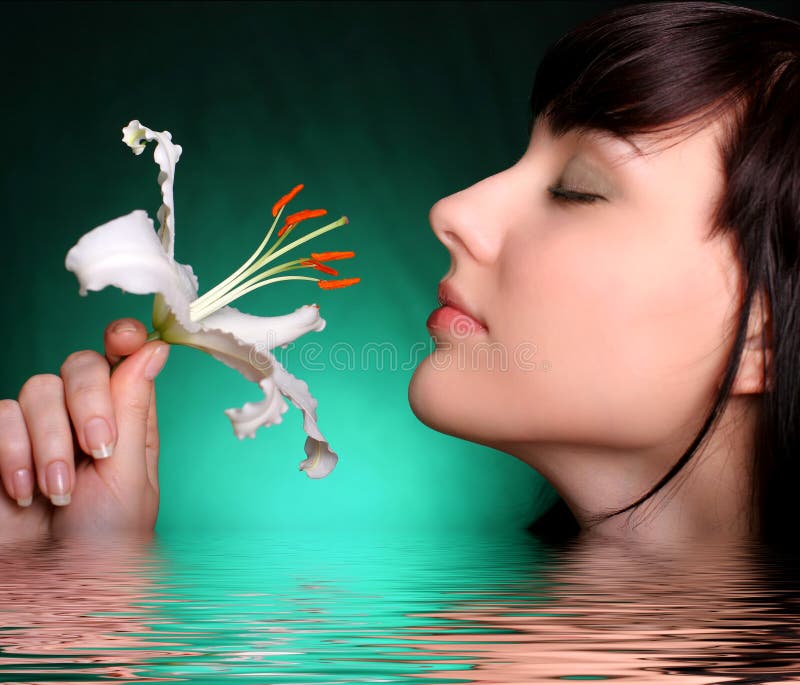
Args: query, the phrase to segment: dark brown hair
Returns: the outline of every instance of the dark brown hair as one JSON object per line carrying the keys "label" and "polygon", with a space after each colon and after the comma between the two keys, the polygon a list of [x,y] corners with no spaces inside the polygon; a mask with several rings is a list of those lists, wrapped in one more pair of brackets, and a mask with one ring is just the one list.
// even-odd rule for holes
{"label": "dark brown hair", "polygon": [[763,368],[768,390],[758,396],[758,415],[755,439],[751,529],[763,542],[779,543],[786,539],[787,526],[800,516],[792,499],[800,486],[800,173],[800,23],[752,9],[716,2],[652,2],[623,5],[582,23],[547,49],[537,71],[531,95],[530,129],[541,115],[555,137],[575,129],[598,129],[618,136],[693,133],[716,119],[726,122],[719,152],[725,176],[725,188],[716,206],[709,237],[731,231],[737,245],[744,286],[733,348],[718,391],[703,426],[685,452],[651,489],[626,507],[596,516],[592,524],[638,507],[669,483],[695,455],[725,410],[744,347],[751,308],[756,297],[766,295],[768,316],[761,341],[772,350],[769,368]]}

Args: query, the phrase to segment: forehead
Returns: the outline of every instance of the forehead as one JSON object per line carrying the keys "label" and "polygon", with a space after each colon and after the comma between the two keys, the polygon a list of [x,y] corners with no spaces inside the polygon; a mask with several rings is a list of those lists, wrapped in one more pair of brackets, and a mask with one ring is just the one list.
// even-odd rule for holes
{"label": "forehead", "polygon": [[553,133],[547,121],[540,116],[532,130],[530,145],[536,140],[555,144],[557,148],[570,152],[572,157],[587,156],[611,169],[627,165],[637,166],[648,161],[680,159],[685,163],[695,164],[699,163],[708,164],[721,171],[720,146],[724,121],[720,118],[711,120],[700,126],[690,127],[687,121],[680,121],[670,126],[670,130],[651,133],[641,133],[633,135],[620,135],[605,129],[577,126],[558,136]]}

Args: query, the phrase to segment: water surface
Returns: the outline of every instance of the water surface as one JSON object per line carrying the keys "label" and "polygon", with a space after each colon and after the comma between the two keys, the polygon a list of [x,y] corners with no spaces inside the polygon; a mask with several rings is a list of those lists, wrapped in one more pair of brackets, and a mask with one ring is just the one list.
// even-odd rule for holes
{"label": "water surface", "polygon": [[343,533],[333,536],[303,531],[254,535],[159,535],[151,540],[35,544],[0,549],[0,683],[108,682],[371,683],[542,683],[585,680],[688,684],[800,682],[797,562],[751,549],[744,551],[710,545],[689,555],[582,536],[555,548],[526,533],[436,534]]}

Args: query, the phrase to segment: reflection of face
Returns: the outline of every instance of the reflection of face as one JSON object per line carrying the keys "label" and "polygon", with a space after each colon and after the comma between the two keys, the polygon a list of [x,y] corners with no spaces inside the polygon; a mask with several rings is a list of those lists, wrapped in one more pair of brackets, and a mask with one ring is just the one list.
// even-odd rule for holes
{"label": "reflection of face", "polygon": [[[492,570],[482,569],[486,587],[471,588],[470,597],[446,602],[439,611],[421,613],[421,624],[415,627],[417,658],[424,654],[424,663],[459,663],[451,672],[438,667],[434,675],[445,682],[467,676],[463,664],[470,664],[471,683],[544,683],[575,679],[577,674],[588,674],[588,680],[613,679],[643,685],[690,685],[725,682],[792,682],[797,673],[798,611],[794,592],[779,589],[796,587],[796,566],[766,554],[764,548],[708,543],[696,547],[628,545],[612,538],[582,538],[527,571],[529,580],[514,581],[513,598],[509,598],[509,582],[491,585]],[[499,554],[495,560],[498,578],[508,575],[509,562],[516,562]],[[445,622],[452,629],[444,631],[438,627]]]}
{"label": "reflection of face", "polygon": [[[672,146],[658,144],[659,151],[641,157],[626,141],[603,134],[579,135],[575,130],[556,140],[538,120],[525,155],[511,167],[435,203],[429,217],[436,236],[450,250],[452,263],[446,279],[471,313],[486,324],[488,330],[471,334],[436,332],[437,350],[417,367],[408,390],[411,407],[420,420],[437,430],[495,447],[519,443],[642,453],[669,446],[669,464],[686,447],[703,422],[727,359],[738,298],[738,272],[729,237],[707,240],[713,201],[723,188],[714,124]],[[603,196],[591,204],[553,199],[548,189],[556,186]]]}

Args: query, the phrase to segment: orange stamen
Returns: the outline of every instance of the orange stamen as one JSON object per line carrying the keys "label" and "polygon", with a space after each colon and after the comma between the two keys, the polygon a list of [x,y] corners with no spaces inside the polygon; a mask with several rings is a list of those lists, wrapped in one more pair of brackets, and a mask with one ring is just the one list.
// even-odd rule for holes
{"label": "orange stamen", "polygon": [[331,280],[321,280],[317,281],[318,286],[323,289],[330,289],[346,287],[360,282],[360,278],[347,278],[349,279]]}
{"label": "orange stamen", "polygon": [[311,253],[311,258],[319,262],[343,259],[354,257],[355,253],[351,251],[340,251],[336,252]]}
{"label": "orange stamen", "polygon": [[279,230],[278,237],[280,237],[294,225],[295,225],[306,219],[318,217],[327,214],[327,210],[323,209],[317,209],[313,210],[302,210],[288,216],[285,221],[286,221],[285,225]]}
{"label": "orange stamen", "polygon": [[282,237],[284,233],[285,233],[296,225],[297,224],[285,224],[278,232],[278,237]]}
{"label": "orange stamen", "polygon": [[278,200],[273,207],[272,212],[273,217],[277,216],[280,209],[287,204],[302,190],[304,186],[303,184],[299,184],[293,188],[290,192],[285,195]]}
{"label": "orange stamen", "polygon": [[286,224],[297,223],[306,219],[318,217],[327,214],[327,210],[323,209],[315,209],[313,210],[302,210],[289,215],[286,219]]}
{"label": "orange stamen", "polygon": [[332,268],[320,263],[316,259],[312,258],[301,261],[301,266],[311,266],[322,272],[335,276],[338,275],[338,271]]}

